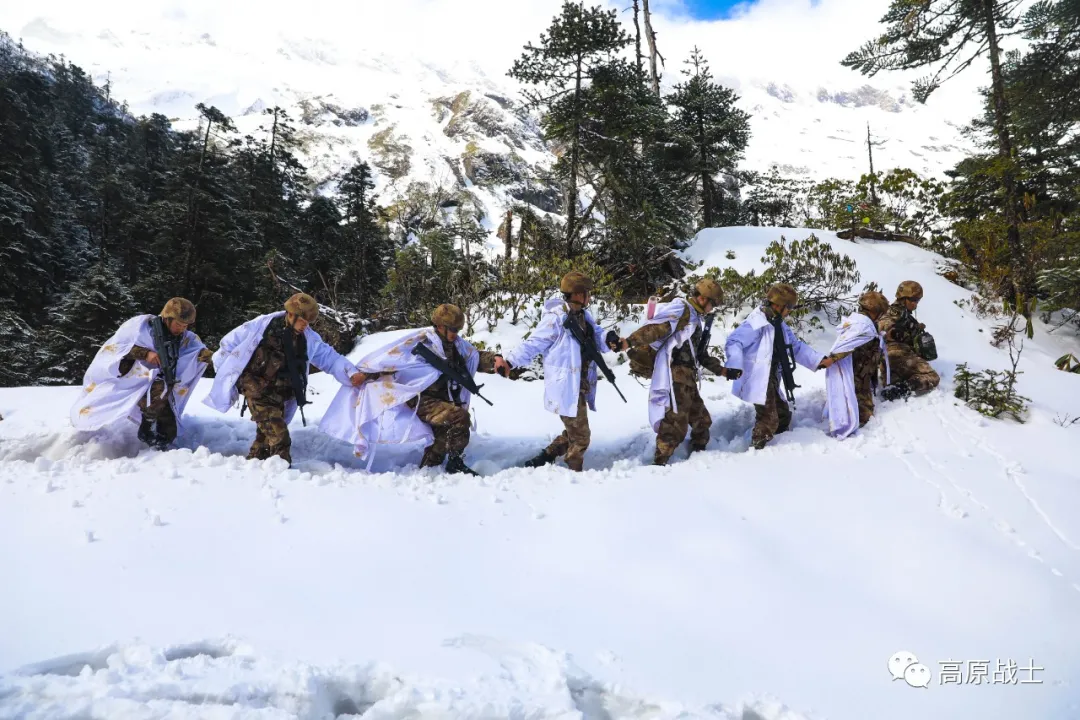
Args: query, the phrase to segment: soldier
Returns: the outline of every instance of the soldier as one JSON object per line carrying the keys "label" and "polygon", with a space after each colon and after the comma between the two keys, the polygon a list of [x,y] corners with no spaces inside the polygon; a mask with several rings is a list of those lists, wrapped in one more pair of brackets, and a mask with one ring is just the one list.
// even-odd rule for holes
{"label": "soldier", "polygon": [[[446,472],[478,475],[465,464],[462,455],[470,440],[470,392],[457,380],[435,365],[442,365],[469,383],[476,372],[495,373],[497,354],[479,351],[460,335],[465,319],[462,310],[453,304],[442,304],[435,309],[431,318],[432,327],[415,330],[370,353],[357,363],[369,381],[358,390],[341,390],[319,425],[329,435],[354,444],[358,456],[374,460],[373,445],[402,443],[411,440],[425,440],[427,445],[420,464],[421,468],[439,466],[446,460]],[[437,357],[430,360],[419,355],[420,344]]]}
{"label": "soldier", "polygon": [[[889,305],[885,296],[878,292],[872,291],[861,294],[858,302],[860,312],[849,317],[841,324],[837,339],[828,357],[833,363],[826,373],[827,396],[826,413],[830,422],[830,433],[836,436],[845,437],[865,425],[873,415],[878,368],[884,356],[884,339],[877,328],[877,322],[886,311]],[[851,412],[857,408],[857,417]]]}
{"label": "soldier", "polygon": [[679,297],[658,307],[652,320],[624,339],[619,339],[617,349],[630,351],[648,346],[656,351],[650,389],[650,420],[657,435],[654,457],[654,465],[665,465],[686,437],[690,428],[690,452],[704,450],[709,442],[712,419],[698,390],[699,365],[719,376],[735,380],[741,373],[723,366],[718,359],[709,354],[707,345],[702,342],[704,317],[712,312],[722,300],[722,291],[717,281],[707,278],[697,283],[690,298]]}
{"label": "soldier", "polygon": [[[940,378],[928,362],[919,355],[915,349],[916,339],[926,325],[917,322],[912,314],[917,308],[923,296],[923,289],[918,282],[909,280],[899,283],[895,302],[890,305],[878,324],[885,337],[889,367],[894,385],[904,384],[916,397],[929,392],[939,385]],[[881,374],[884,380],[886,368],[882,365]]]}
{"label": "soldier", "polygon": [[575,323],[581,335],[600,352],[611,352],[602,331],[586,308],[591,302],[592,280],[580,272],[569,272],[560,281],[560,295],[556,295],[545,302],[542,318],[536,330],[514,350],[495,360],[497,371],[508,376],[513,369],[527,366],[537,355],[544,354],[545,409],[559,415],[565,430],[536,456],[525,463],[525,467],[539,467],[550,463],[563,456],[568,467],[575,472],[582,472],[584,456],[592,438],[587,411],[595,411],[598,366],[589,357],[566,323]]}
{"label": "soldier", "polygon": [[734,395],[754,405],[756,418],[752,434],[752,445],[760,450],[777,434],[789,430],[792,418],[790,409],[779,393],[779,382],[783,380],[788,401],[794,401],[794,362],[813,370],[829,367],[834,362],[798,339],[784,321],[798,303],[798,293],[788,284],[775,284],[768,289],[765,300],[728,338],[725,347],[728,366],[743,369],[742,377],[735,382],[732,390]]}
{"label": "soldier", "polygon": [[248,454],[248,459],[265,459],[277,455],[292,464],[291,439],[288,426],[297,409],[307,404],[306,395],[310,366],[328,372],[344,385],[358,386],[367,378],[309,327],[319,314],[318,304],[309,294],[297,293],[284,302],[284,310],[260,316],[234,329],[222,338],[219,349],[213,358],[216,374],[213,387],[203,403],[222,412],[227,412],[242,393],[256,425],[256,436]]}
{"label": "soldier", "polygon": [[213,354],[189,328],[195,323],[196,309],[188,299],[177,297],[169,300],[157,316],[141,315],[126,321],[99,351],[84,377],[84,392],[71,411],[72,425],[81,430],[97,429],[123,416],[136,417],[133,410],[138,409],[140,422],[137,438],[152,448],[162,450],[169,446],[178,434],[179,419],[194,387],[205,371]]}

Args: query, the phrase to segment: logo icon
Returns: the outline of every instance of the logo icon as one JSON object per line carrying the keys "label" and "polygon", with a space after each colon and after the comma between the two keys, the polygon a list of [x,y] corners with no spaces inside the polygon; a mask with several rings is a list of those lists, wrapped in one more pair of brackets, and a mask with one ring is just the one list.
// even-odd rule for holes
{"label": "logo icon", "polygon": [[901,679],[905,680],[910,686],[927,688],[931,679],[929,668],[919,662],[915,654],[908,651],[899,651],[890,657],[887,664],[890,673],[894,681]]}

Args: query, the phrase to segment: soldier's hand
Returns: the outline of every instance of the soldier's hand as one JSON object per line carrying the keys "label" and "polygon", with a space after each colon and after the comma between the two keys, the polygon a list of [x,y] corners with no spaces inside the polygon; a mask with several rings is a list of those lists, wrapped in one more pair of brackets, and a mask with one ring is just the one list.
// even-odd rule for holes
{"label": "soldier's hand", "polygon": [[350,382],[352,387],[358,387],[362,384],[368,379],[368,375],[362,372],[358,372],[352,376],[351,375]]}
{"label": "soldier's hand", "polygon": [[153,367],[157,367],[160,366],[160,357],[156,352],[150,351],[147,355],[144,361],[147,364]]}
{"label": "soldier's hand", "polygon": [[819,363],[818,369],[826,369],[835,363],[835,359],[830,357],[826,357]]}
{"label": "soldier's hand", "polygon": [[502,376],[509,378],[511,369],[510,365],[505,360],[501,355],[495,357],[494,363],[496,372]]}
{"label": "soldier's hand", "polygon": [[629,345],[627,339],[623,338],[617,338],[616,342],[613,343],[609,342],[609,345],[613,351],[625,351],[629,349]]}
{"label": "soldier's hand", "polygon": [[742,376],[742,370],[737,368],[724,368],[724,377],[730,380],[735,380]]}

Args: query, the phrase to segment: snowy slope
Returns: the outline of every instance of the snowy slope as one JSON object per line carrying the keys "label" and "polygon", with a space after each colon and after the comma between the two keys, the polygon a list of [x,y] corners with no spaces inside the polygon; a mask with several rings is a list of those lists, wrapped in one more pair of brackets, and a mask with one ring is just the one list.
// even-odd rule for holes
{"label": "snowy slope", "polygon": [[[968,294],[933,274],[934,256],[908,245],[846,241],[818,232],[888,290],[911,277],[927,288],[919,315],[938,338],[942,387],[927,397],[884,406],[860,436],[839,443],[823,435],[823,374],[799,369],[795,427],[761,452],[747,448],[753,409],[732,398],[725,380],[708,381],[702,389],[715,423],[708,451],[653,469],[644,389],[617,366],[627,405],[602,383],[585,472],[514,469],[561,429],[557,417],[542,411],[540,384],[483,376],[494,407],[474,405],[478,428],[466,458],[484,477],[463,478],[415,468],[419,453],[380,453],[370,474],[346,447],[313,428],[334,389],[318,374],[307,429],[293,423],[295,469],[242,459],[255,431],[249,419],[216,414],[198,403],[181,448],[160,455],[140,449],[131,426],[89,437],[71,432],[65,418],[78,387],[0,389],[0,577],[0,718],[322,718],[366,711],[363,717],[714,718],[749,720],[933,720],[1080,717],[1080,493],[1075,452],[1080,426],[1057,426],[1054,415],[1080,413],[1080,377],[1053,370],[1051,360],[1078,340],[1039,332],[1023,353],[1020,391],[1034,400],[1027,424],[986,420],[950,397],[954,364],[1003,368],[1008,357],[987,343],[990,328],[952,303]],[[765,245],[782,231],[765,228],[731,228],[704,232],[688,254],[711,265],[757,268]],[[1017,684],[940,685],[940,660],[1013,662],[1045,669],[1016,675]],[[914,652],[934,676],[926,690],[891,680],[886,660],[900,650]],[[512,342],[515,330],[504,326],[488,341]],[[827,351],[829,331],[807,339]]]}

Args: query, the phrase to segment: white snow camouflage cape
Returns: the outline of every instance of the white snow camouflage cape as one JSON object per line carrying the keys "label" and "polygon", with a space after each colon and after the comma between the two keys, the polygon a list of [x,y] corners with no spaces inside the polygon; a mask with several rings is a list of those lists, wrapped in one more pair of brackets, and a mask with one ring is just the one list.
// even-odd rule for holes
{"label": "white snow camouflage cape", "polygon": [[[238,401],[239,393],[236,383],[258,346],[269,323],[285,315],[284,310],[257,317],[232,330],[222,338],[218,349],[213,356],[215,375],[213,386],[202,403],[225,414]],[[333,376],[343,384],[348,385],[356,369],[348,360],[323,341],[315,331],[308,327],[304,332],[309,362],[304,367],[305,378],[309,373],[309,363]],[[285,407],[284,419],[287,425],[294,417],[297,407],[295,399],[288,397]]]}
{"label": "white snow camouflage cape", "polygon": [[[658,305],[652,320],[646,324],[668,324],[670,328],[669,335],[665,338],[651,343],[650,347],[657,351],[651,380],[649,398],[649,419],[654,432],[658,431],[661,422],[666,414],[669,407],[678,412],[675,396],[670,364],[674,350],[690,339],[701,323],[701,316],[693,306],[684,298],[676,298],[672,302]],[[690,311],[690,320],[681,331],[675,332],[678,322],[687,307]]]}
{"label": "white snow camouflage cape", "polygon": [[[740,369],[744,372],[733,384],[732,393],[744,401],[758,405],[765,405],[773,350],[775,330],[766,317],[764,312],[760,307],[752,311],[744,322],[729,335],[725,344],[725,352],[727,367]],[[786,342],[792,347],[797,363],[811,370],[816,370],[825,356],[797,338],[786,322],[782,324]]]}
{"label": "white snow camouflage cape", "polygon": [[[579,345],[563,324],[568,313],[568,306],[560,294],[545,301],[542,318],[534,332],[516,348],[505,354],[505,360],[514,368],[526,366],[539,354],[544,353],[544,409],[562,416],[573,417],[577,415],[578,399],[580,390],[582,357]],[[596,363],[590,363],[587,377],[589,385],[587,400],[588,407],[595,412],[598,369]],[[594,337],[597,349],[602,352],[611,352],[604,340],[604,334],[591,314],[586,309],[585,318],[594,329]]]}
{"label": "white snow camouflage cape", "polygon": [[[821,419],[829,419],[829,435],[842,438],[857,432],[859,428],[859,410],[854,385],[853,356],[849,355],[833,364],[826,371],[826,386],[827,398]],[[852,351],[868,342],[878,340],[886,365],[886,385],[891,381],[883,333],[878,332],[873,321],[859,312],[846,318],[840,326],[838,337],[829,353],[836,353]]]}
{"label": "white snow camouflage cape", "polygon": [[[417,410],[404,404],[440,379],[440,372],[412,351],[422,341],[438,356],[445,359],[441,338],[432,327],[412,331],[383,345],[360,359],[356,365],[362,373],[391,373],[355,388],[347,385],[339,390],[320,422],[319,429],[333,437],[354,445],[356,457],[367,458],[370,470],[377,445],[422,442],[425,448],[435,440],[431,427],[417,417]],[[468,373],[474,375],[479,365],[480,353],[467,341],[459,335],[454,346],[465,360]],[[468,410],[472,395],[462,387],[460,394],[461,403]],[[452,401],[448,390],[447,400]]]}
{"label": "white snow camouflage cape", "polygon": [[[119,376],[119,364],[135,345],[153,350],[154,346],[150,322],[155,315],[138,315],[124,322],[112,337],[100,348],[84,376],[83,390],[70,412],[71,423],[78,430],[95,430],[125,417],[137,423],[141,421],[141,412],[138,407],[139,400],[146,397],[149,401],[152,384],[161,372],[160,369],[137,360],[126,375]],[[184,331],[176,373],[177,381],[168,398],[177,422],[178,429],[182,429],[182,416],[192,391],[209,366],[198,361],[198,353],[206,347],[192,331]]]}

